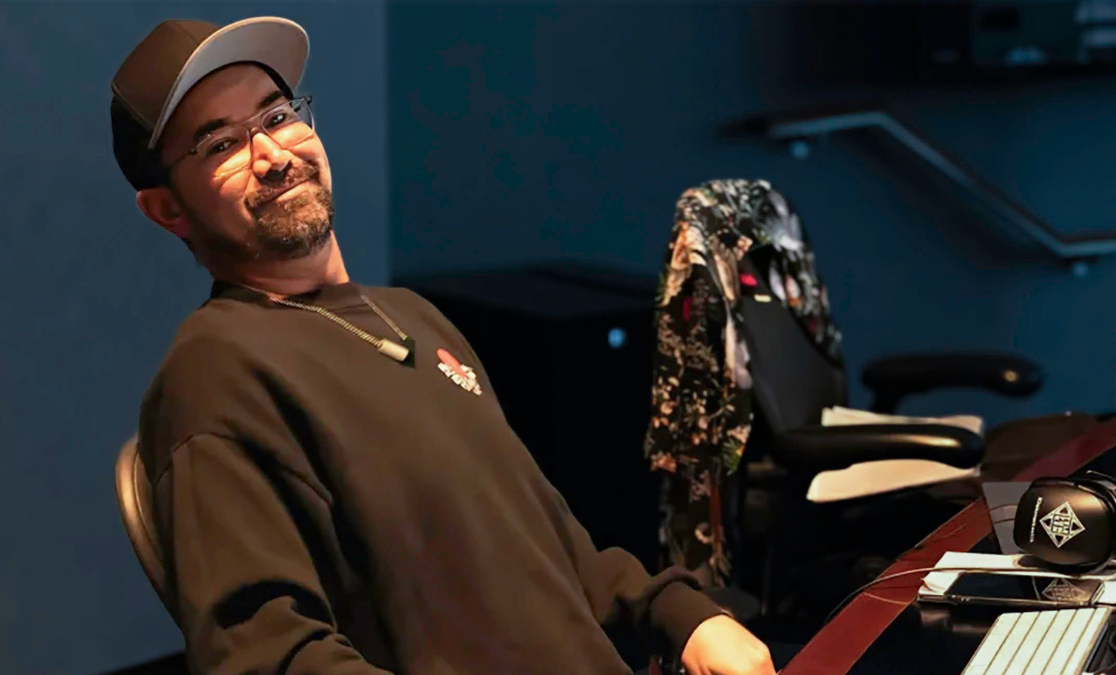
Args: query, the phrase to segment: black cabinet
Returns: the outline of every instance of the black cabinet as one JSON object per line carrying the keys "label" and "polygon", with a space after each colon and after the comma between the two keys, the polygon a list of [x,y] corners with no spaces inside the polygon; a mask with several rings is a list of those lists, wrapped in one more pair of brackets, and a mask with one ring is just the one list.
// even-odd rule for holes
{"label": "black cabinet", "polygon": [[466,336],[491,378],[494,391],[510,423],[550,481],[561,492],[598,547],[621,546],[636,555],[652,570],[657,566],[658,476],[651,474],[642,453],[642,441],[649,421],[654,309],[656,279],[594,268],[559,265],[395,280],[392,285],[410,288],[432,302]]}

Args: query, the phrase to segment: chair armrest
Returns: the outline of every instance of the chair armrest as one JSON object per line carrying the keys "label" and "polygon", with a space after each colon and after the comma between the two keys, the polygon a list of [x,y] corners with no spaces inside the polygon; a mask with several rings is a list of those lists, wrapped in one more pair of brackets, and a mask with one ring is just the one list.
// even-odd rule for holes
{"label": "chair armrest", "polygon": [[890,459],[922,459],[935,461],[959,468],[970,468],[978,465],[983,457],[983,439],[972,431],[948,425],[924,424],[885,424],[881,425],[816,426],[792,430],[779,435],[773,441],[780,462],[797,471],[811,473],[844,468],[862,462]]}
{"label": "chair armrest", "polygon": [[976,387],[1011,397],[1025,397],[1031,395],[1041,387],[1044,377],[1041,367],[1030,359],[1002,354],[951,354],[903,355],[883,358],[870,362],[862,374],[862,382],[875,392],[876,399],[872,407],[875,412],[892,413],[904,396],[944,387]]}

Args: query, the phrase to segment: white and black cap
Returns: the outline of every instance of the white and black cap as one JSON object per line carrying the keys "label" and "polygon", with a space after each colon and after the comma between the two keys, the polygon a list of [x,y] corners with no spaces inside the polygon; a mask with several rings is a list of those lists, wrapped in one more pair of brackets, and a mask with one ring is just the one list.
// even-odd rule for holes
{"label": "white and black cap", "polygon": [[112,121],[115,155],[124,174],[137,190],[159,182],[151,168],[151,151],[157,146],[167,122],[188,91],[209,74],[234,63],[248,62],[262,65],[289,97],[303,76],[309,50],[308,36],[301,26],[290,20],[278,17],[254,17],[235,22],[223,27],[204,21],[177,19],[161,22],[137,45],[121,65],[112,81]]}

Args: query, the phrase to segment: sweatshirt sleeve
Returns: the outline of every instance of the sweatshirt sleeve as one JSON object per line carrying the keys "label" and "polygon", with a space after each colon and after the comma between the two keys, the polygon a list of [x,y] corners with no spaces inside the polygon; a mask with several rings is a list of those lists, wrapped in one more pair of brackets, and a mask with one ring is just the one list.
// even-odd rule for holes
{"label": "sweatshirt sleeve", "polygon": [[583,589],[597,619],[605,627],[626,623],[639,631],[656,643],[663,637],[676,652],[681,652],[693,631],[707,618],[728,613],[703,593],[696,577],[680,566],[672,567],[654,576],[650,575],[636,557],[620,548],[597,549],[588,533],[570,511],[563,497],[555,489],[553,495],[563,521],[562,531],[566,536]]}
{"label": "sweatshirt sleeve", "polygon": [[[156,483],[156,496],[160,501],[159,518],[173,573],[178,612],[191,671],[200,675],[391,675],[367,663],[344,635],[340,634],[311,556],[290,509],[286,507],[281,491],[268,479],[257,460],[237,442],[210,434],[194,436],[174,450],[170,463]],[[325,500],[301,481],[295,485],[301,499]]]}

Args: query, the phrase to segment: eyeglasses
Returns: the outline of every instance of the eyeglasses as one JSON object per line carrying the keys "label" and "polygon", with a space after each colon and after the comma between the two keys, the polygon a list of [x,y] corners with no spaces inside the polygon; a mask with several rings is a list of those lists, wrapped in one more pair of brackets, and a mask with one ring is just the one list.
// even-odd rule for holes
{"label": "eyeglasses", "polygon": [[214,131],[181,157],[166,165],[167,172],[179,162],[189,159],[200,164],[205,170],[216,176],[223,176],[243,170],[251,164],[253,156],[252,139],[256,133],[263,133],[284,149],[289,149],[307,140],[314,135],[312,111],[310,107],[311,95],[286,101],[237,124],[228,125]]}

